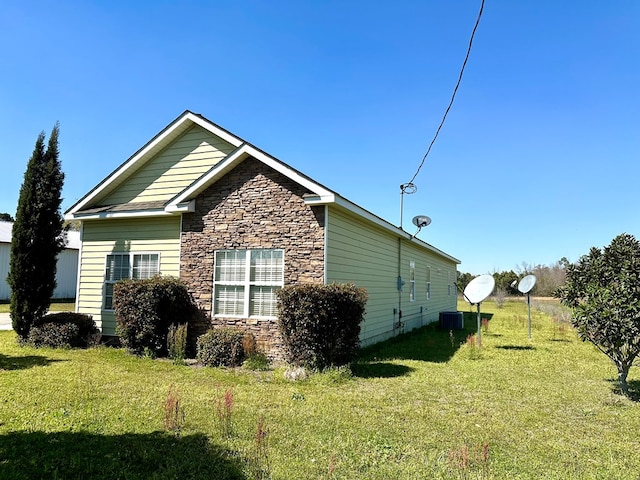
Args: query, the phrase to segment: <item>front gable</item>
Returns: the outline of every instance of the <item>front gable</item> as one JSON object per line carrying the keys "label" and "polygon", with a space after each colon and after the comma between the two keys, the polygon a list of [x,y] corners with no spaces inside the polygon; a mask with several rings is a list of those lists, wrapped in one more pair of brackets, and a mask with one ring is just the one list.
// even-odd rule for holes
{"label": "front gable", "polygon": [[165,203],[189,186],[234,150],[234,146],[201,127],[195,124],[158,154],[148,160],[115,189],[102,198],[98,197],[95,202],[102,205],[117,205],[130,203],[153,202],[161,201]]}

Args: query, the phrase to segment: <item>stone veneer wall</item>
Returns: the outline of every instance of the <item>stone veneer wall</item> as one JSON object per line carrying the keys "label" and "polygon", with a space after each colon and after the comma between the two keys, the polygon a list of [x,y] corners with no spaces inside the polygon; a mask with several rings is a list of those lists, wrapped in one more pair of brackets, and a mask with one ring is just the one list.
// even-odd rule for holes
{"label": "stone veneer wall", "polygon": [[[200,308],[206,312],[212,312],[214,260],[214,251],[220,249],[242,249],[263,248],[284,249],[284,285],[307,283],[322,283],[324,279],[324,206],[312,207],[305,205],[302,196],[306,192],[303,187],[257,160],[250,157],[196,198],[195,213],[183,214],[181,242],[180,276],[189,288]],[[282,359],[282,342],[275,320],[240,319],[236,318],[213,318],[212,323],[213,327],[230,326],[239,326],[253,333],[257,339],[258,345],[272,359]]]}

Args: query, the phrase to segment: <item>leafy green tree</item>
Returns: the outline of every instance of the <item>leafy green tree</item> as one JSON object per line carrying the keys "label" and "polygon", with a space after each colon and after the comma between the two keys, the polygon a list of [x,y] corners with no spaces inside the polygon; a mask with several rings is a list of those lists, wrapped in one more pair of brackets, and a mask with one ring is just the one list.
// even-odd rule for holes
{"label": "leafy green tree", "polygon": [[509,271],[495,272],[494,271],[493,275],[496,285],[496,289],[501,288],[508,294],[512,294],[517,293],[517,288],[512,287],[513,283],[518,281],[518,275],[512,270]]}
{"label": "leafy green tree", "polygon": [[3,213],[5,212],[1,213],[0,214],[0,221],[11,222],[15,221],[14,220],[14,218],[8,213]]}
{"label": "leafy green tree", "polygon": [[11,289],[10,309],[13,327],[21,340],[26,340],[32,325],[46,314],[56,285],[56,257],[64,247],[63,220],[60,209],[62,200],[61,195],[64,179],[59,158],[58,143],[59,125],[55,124],[45,151],[45,132],[38,136],[33,153],[28,162],[20,192],[15,222],[13,226],[8,282]]}
{"label": "leafy green tree", "polygon": [[628,372],[636,358],[640,353],[640,242],[630,234],[620,234],[603,250],[594,247],[574,264],[568,264],[566,268],[566,283],[558,289],[557,294],[562,303],[573,310],[572,322],[582,340],[592,342],[596,347],[611,359],[617,369],[619,386],[623,394],[630,395],[627,380]]}
{"label": "leafy green tree", "polygon": [[466,287],[471,281],[474,277],[471,273],[466,273],[468,272],[463,273],[459,271],[457,273],[457,280],[456,284],[459,292],[463,292]]}

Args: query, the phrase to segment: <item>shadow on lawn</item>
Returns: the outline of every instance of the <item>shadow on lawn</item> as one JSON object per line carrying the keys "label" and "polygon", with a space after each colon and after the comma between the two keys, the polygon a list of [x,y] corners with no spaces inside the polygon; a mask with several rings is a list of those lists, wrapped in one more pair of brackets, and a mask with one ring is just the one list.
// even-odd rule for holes
{"label": "shadow on lawn", "polygon": [[[628,380],[629,395],[627,398],[634,402],[640,402],[640,380]],[[624,395],[621,390],[617,379],[608,379],[611,385],[612,391],[614,394],[623,396]]]}
{"label": "shadow on lawn", "polygon": [[46,357],[37,355],[19,356],[14,357],[0,354],[0,370],[19,370],[26,369],[38,366],[45,366],[55,362],[63,361],[61,360],[51,360]]}
{"label": "shadow on lawn", "polygon": [[501,346],[496,346],[495,348],[507,350],[525,351],[530,350],[535,350],[535,347],[531,346],[513,345],[499,345]]}
{"label": "shadow on lawn", "polygon": [[15,432],[0,436],[0,478],[22,479],[43,478],[140,479],[208,478],[213,479],[244,479],[241,460],[209,442],[205,435],[197,434],[180,437],[162,432],[143,434],[104,435],[88,433],[58,432],[54,433],[34,432]]}
{"label": "shadow on lawn", "polygon": [[[381,373],[391,364],[380,362],[386,360],[414,360],[438,363],[444,363],[451,359],[457,350],[465,343],[468,336],[475,333],[475,330],[443,330],[438,328],[435,323],[421,328],[386,341],[363,349],[356,364],[354,373],[359,376],[359,370],[365,372],[370,371],[375,373],[375,364],[382,364]],[[412,369],[405,367],[406,371],[402,372],[398,367],[395,375],[377,375],[380,376],[397,376],[409,373]],[[367,376],[376,376],[372,374]]]}

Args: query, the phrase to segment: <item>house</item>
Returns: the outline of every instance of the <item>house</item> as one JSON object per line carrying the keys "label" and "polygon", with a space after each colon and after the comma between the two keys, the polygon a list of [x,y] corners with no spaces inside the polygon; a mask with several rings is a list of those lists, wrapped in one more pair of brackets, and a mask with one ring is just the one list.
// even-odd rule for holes
{"label": "house", "polygon": [[[68,231],[66,237],[66,245],[64,250],[57,256],[56,287],[53,294],[53,299],[63,299],[74,298],[76,294],[78,266],[78,254],[80,247],[80,233],[76,231]],[[10,265],[10,256],[13,222],[0,221],[0,300],[5,301],[10,299],[11,294],[11,290],[7,281]]]}
{"label": "house", "polygon": [[256,334],[259,344],[272,353],[278,351],[276,290],[284,285],[303,283],[354,283],[367,289],[369,297],[361,333],[362,345],[371,344],[438,319],[439,312],[456,310],[456,268],[460,261],[364,209],[200,115],[187,110],[91,190],[66,212],[66,219],[81,221],[82,242],[76,310],[93,316],[104,335],[114,335],[116,325],[113,307],[113,284],[123,278],[145,278],[157,274],[179,277],[185,282],[200,308],[210,313],[214,325],[240,325]]}

